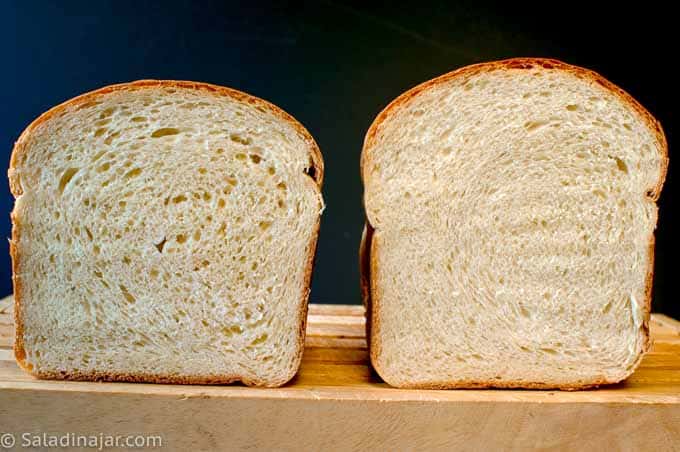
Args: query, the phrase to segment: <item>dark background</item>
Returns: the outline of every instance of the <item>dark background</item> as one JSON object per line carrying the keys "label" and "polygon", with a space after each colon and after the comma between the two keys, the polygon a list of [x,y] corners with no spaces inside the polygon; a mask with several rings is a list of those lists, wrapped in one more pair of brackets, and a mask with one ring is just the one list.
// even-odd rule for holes
{"label": "dark background", "polygon": [[[312,302],[359,303],[357,252],[363,220],[359,160],[363,136],[374,117],[388,102],[408,88],[433,77],[471,63],[517,56],[549,56],[596,70],[632,94],[663,123],[672,151],[678,136],[675,57],[678,51],[674,10],[647,2],[628,10],[623,2],[612,8],[577,3],[549,2],[537,5],[431,2],[398,3],[336,2],[293,3],[185,1],[65,1],[16,1],[0,1],[0,151],[6,168],[12,145],[23,129],[43,111],[78,94],[109,84],[144,78],[181,79],[204,81],[236,88],[268,100],[288,111],[306,126],[322,148],[327,170],[324,193],[328,208],[324,213],[311,298]],[[676,225],[676,176],[672,163],[661,199],[657,243],[654,309],[680,318],[680,306],[674,293],[677,274],[670,241]],[[10,237],[9,214],[13,201],[4,176],[0,184],[0,236]],[[0,243],[0,296],[11,293],[11,270],[6,239]]]}

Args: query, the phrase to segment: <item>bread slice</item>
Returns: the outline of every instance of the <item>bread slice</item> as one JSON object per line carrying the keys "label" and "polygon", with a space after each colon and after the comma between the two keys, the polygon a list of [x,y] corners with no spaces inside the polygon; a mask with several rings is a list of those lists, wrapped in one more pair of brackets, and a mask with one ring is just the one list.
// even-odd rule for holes
{"label": "bread slice", "polygon": [[659,123],[630,96],[594,72],[548,59],[514,59],[466,67],[422,84],[397,98],[379,115],[367,133],[361,158],[368,229],[363,249],[365,295],[369,303],[371,360],[376,370],[389,385],[414,388],[503,387],[575,389],[622,381],[634,371],[649,343],[648,326],[657,204],[667,166],[667,144]]}
{"label": "bread slice", "polygon": [[279,386],[293,377],[301,361],[311,272],[323,202],[320,190],[323,176],[323,161],[315,141],[296,120],[272,104],[235,90],[201,83],[174,81],[143,81],[107,87],[73,99],[47,112],[27,128],[15,145],[8,174],[15,201],[11,247],[16,308],[16,359],[22,367],[40,378],[213,384],[241,381],[249,385]]}

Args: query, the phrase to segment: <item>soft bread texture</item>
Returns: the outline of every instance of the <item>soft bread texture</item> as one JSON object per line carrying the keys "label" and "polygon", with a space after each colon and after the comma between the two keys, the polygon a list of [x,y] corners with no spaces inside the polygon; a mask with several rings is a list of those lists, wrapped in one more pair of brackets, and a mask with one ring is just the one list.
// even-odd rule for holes
{"label": "soft bread texture", "polygon": [[515,59],[466,67],[420,85],[397,98],[376,119],[367,134],[361,158],[368,226],[361,244],[362,292],[368,305],[371,360],[377,372],[389,385],[415,388],[502,387],[577,389],[621,381],[631,374],[650,345],[648,331],[657,201],[667,169],[667,144],[659,123],[630,96],[594,72],[553,60]]}
{"label": "soft bread texture", "polygon": [[279,386],[294,377],[301,359],[311,273],[323,201],[320,191],[324,166],[316,143],[302,126],[282,110],[262,100],[231,89],[200,83],[172,81],[143,81],[109,87],[75,98],[45,113],[26,129],[15,145],[8,174],[15,201],[11,247],[16,308],[15,356],[21,367],[42,378],[190,383],[228,383],[239,380],[249,385]]}

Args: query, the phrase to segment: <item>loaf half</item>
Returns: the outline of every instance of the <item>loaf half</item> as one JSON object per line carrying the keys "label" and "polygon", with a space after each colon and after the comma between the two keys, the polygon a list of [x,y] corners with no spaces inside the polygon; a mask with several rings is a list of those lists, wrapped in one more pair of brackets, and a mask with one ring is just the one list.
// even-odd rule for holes
{"label": "loaf half", "polygon": [[633,372],[649,345],[648,327],[658,198],[667,168],[667,144],[659,123],[633,98],[594,72],[547,59],[515,59],[466,67],[423,84],[403,94],[381,112],[367,133],[362,155],[367,231],[362,245],[363,291],[368,304],[371,361],[385,382],[398,387],[433,388],[513,387],[575,389],[622,381]]}
{"label": "loaf half", "polygon": [[301,361],[311,272],[323,202],[320,191],[323,173],[322,157],[314,140],[296,120],[272,104],[235,90],[201,83],[173,81],[139,81],[105,88],[80,96],[48,111],[27,128],[15,145],[8,174],[15,201],[11,247],[16,308],[15,358],[24,369],[42,378],[190,383],[227,383],[239,380],[249,385],[279,386],[293,377]]}

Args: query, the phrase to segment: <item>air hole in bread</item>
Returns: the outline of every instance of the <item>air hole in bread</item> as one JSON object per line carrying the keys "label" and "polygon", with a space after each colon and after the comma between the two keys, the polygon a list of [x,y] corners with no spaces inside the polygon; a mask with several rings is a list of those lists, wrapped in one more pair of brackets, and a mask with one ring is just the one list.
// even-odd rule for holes
{"label": "air hole in bread", "polygon": [[578,110],[578,105],[572,104],[570,104],[565,107],[567,111],[574,111]]}
{"label": "air hole in bread", "polygon": [[151,135],[152,138],[157,138],[167,136],[175,135],[180,133],[180,130],[176,128],[162,128],[155,130]]}
{"label": "air hole in bread", "polygon": [[68,168],[62,175],[59,182],[58,188],[60,195],[64,190],[66,186],[72,179],[79,170],[79,168]]}
{"label": "air hole in bread", "polygon": [[102,119],[112,116],[115,111],[116,108],[114,107],[109,107],[108,109],[102,110],[99,117]]}
{"label": "air hole in bread", "polygon": [[128,303],[132,304],[136,302],[136,298],[132,295],[124,285],[119,285],[119,287],[125,299]]}
{"label": "air hole in bread", "polygon": [[251,345],[256,345],[264,343],[267,339],[268,337],[269,336],[265,333],[254,339],[251,343]]}
{"label": "air hole in bread", "polygon": [[526,306],[520,304],[519,307],[519,312],[522,317],[526,317],[527,318],[531,317],[531,313],[529,311],[526,307]]}
{"label": "air hole in bread", "polygon": [[110,162],[106,162],[104,163],[98,167],[96,171],[100,173],[105,172],[109,170],[111,166],[111,164]]}
{"label": "air hole in bread", "polygon": [[546,125],[547,125],[547,121],[529,121],[524,124],[524,128],[528,131],[530,132],[535,131]]}
{"label": "air hole in bread", "polygon": [[162,253],[165,245],[167,241],[167,238],[165,237],[158,243],[153,245],[157,248],[157,249],[159,253]]}
{"label": "air hole in bread", "polygon": [[107,152],[103,150],[98,152],[92,157],[91,161],[94,163],[100,158]]}
{"label": "air hole in bread", "polygon": [[111,133],[104,141],[105,144],[110,145],[116,137],[117,138],[120,134],[120,132],[113,132],[115,133]]}
{"label": "air hole in bread", "polygon": [[224,326],[226,327],[222,327],[221,332],[225,337],[229,337],[233,336],[233,332],[231,331],[230,327]]}
{"label": "air hole in bread", "polygon": [[595,189],[594,191],[593,189],[593,194],[594,194],[599,197],[603,199],[606,198],[606,195],[604,191],[600,189]]}
{"label": "air hole in bread", "polygon": [[618,170],[627,174],[628,172],[628,167],[626,163],[621,159],[617,157],[613,157],[616,162],[617,168]]}
{"label": "air hole in bread", "polygon": [[237,143],[241,145],[250,145],[252,141],[250,138],[246,137],[242,137],[241,135],[237,134],[233,133],[235,134],[230,134],[229,139],[233,142]]}
{"label": "air hole in bread", "polygon": [[251,154],[250,157],[251,161],[255,164],[259,164],[260,163],[262,159],[259,155],[255,154]]}
{"label": "air hole in bread", "polygon": [[105,134],[108,130],[107,128],[100,128],[96,130],[95,129],[94,135],[95,137],[99,137]]}
{"label": "air hole in bread", "polygon": [[142,169],[140,168],[134,168],[126,173],[124,177],[124,178],[128,180],[133,178],[141,174],[142,173]]}
{"label": "air hole in bread", "polygon": [[306,174],[310,177],[315,181],[316,181],[316,168],[312,165],[310,166],[304,170],[305,174]]}

